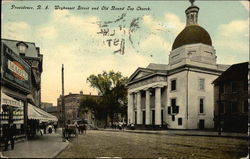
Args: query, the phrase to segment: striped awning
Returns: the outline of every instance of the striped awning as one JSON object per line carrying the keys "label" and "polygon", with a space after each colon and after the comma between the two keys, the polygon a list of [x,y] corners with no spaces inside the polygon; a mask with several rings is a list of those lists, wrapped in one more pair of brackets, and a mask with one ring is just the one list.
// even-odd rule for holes
{"label": "striped awning", "polygon": [[1,105],[5,104],[10,106],[19,107],[23,107],[24,105],[25,104],[21,101],[15,99],[9,96],[2,92],[1,93]]}
{"label": "striped awning", "polygon": [[29,103],[28,104],[28,119],[36,119],[41,121],[39,122],[53,122],[58,121],[57,117],[48,113],[41,109]]}
{"label": "striped awning", "polygon": [[21,100],[17,100],[9,96],[3,92],[1,90],[1,99],[0,114],[3,110],[2,109],[2,105],[6,105],[18,108],[23,108],[24,104]]}

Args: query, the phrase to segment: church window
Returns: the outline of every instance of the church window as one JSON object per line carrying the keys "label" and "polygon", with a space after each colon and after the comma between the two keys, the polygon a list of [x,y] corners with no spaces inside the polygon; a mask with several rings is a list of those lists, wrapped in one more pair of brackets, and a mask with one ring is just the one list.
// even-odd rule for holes
{"label": "church window", "polygon": [[199,90],[204,90],[205,88],[205,79],[199,79]]}
{"label": "church window", "polygon": [[172,121],[175,121],[175,117],[176,116],[172,115]]}
{"label": "church window", "polygon": [[182,118],[178,118],[178,125],[182,125]]}
{"label": "church window", "polygon": [[171,91],[175,91],[176,89],[176,79],[172,80],[171,81]]}
{"label": "church window", "polygon": [[204,113],[204,98],[200,98],[199,101],[199,113],[202,113],[200,114]]}

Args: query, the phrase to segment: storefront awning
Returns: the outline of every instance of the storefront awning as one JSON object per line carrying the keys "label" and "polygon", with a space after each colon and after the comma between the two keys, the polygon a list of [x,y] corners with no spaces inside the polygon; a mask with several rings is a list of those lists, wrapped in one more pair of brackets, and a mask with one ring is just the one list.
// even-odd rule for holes
{"label": "storefront awning", "polygon": [[51,122],[49,121],[53,122],[58,121],[57,117],[48,113],[41,109],[29,103],[28,104],[28,119],[36,119],[41,121],[42,122]]}
{"label": "storefront awning", "polygon": [[[15,99],[7,95],[1,91],[1,105],[5,105],[3,104],[15,107],[23,108],[24,104],[23,102]],[[2,108],[1,106],[0,108],[1,108],[0,111],[1,112],[2,112]]]}

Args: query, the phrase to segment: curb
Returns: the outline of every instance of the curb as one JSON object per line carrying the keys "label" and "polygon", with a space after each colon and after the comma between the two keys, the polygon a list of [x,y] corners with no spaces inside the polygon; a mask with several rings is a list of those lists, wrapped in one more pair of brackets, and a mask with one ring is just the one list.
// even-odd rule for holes
{"label": "curb", "polygon": [[69,141],[66,140],[67,144],[62,148],[55,152],[51,157],[52,158],[56,158],[56,156],[57,156],[69,146]]}

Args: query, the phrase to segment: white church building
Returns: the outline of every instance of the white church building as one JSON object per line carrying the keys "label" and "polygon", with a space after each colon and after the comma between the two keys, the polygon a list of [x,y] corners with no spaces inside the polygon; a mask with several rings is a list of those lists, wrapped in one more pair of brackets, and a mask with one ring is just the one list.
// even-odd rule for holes
{"label": "white church building", "polygon": [[216,59],[216,53],[212,43],[212,41],[208,32],[198,24],[198,14],[199,8],[193,4],[186,9],[186,25],[176,38],[172,46],[172,51],[170,51],[168,64],[157,64],[151,63],[145,68],[139,67],[130,77],[127,83],[128,89],[128,107],[127,111],[128,117],[128,124],[134,123],[136,127],[167,127],[171,129],[208,129],[214,127],[214,91],[212,83],[219,75],[229,67],[228,65],[217,64]]}

